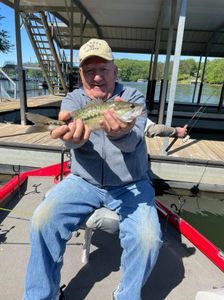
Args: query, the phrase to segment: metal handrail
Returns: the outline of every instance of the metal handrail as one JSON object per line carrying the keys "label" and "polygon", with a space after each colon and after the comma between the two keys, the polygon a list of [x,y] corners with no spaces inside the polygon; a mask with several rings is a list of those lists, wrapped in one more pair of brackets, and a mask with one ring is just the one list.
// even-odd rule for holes
{"label": "metal handrail", "polygon": [[16,99],[16,92],[17,94],[16,87],[16,83],[1,69],[3,68],[0,68],[0,72],[11,82],[14,87],[14,99]]}

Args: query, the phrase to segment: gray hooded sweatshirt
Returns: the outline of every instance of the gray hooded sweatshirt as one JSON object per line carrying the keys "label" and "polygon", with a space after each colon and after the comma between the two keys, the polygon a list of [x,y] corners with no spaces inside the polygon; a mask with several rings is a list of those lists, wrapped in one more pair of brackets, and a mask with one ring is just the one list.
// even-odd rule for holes
{"label": "gray hooded sweatshirt", "polygon": [[[104,130],[97,130],[92,132],[88,141],[81,145],[70,143],[65,143],[65,146],[71,150],[71,171],[72,173],[81,177],[88,182],[103,188],[106,188],[125,185],[129,183],[144,179],[148,179],[148,168],[147,153],[144,136],[144,130],[147,118],[146,107],[144,106],[143,114],[136,119],[135,125],[129,133],[121,136],[109,136]],[[61,111],[73,111],[82,108],[91,103],[92,100],[87,97],[82,87],[70,93],[62,100]],[[119,83],[116,83],[113,97],[118,96],[122,97],[125,101],[143,104],[145,105],[145,98],[141,92],[136,89],[130,87],[126,87]]]}

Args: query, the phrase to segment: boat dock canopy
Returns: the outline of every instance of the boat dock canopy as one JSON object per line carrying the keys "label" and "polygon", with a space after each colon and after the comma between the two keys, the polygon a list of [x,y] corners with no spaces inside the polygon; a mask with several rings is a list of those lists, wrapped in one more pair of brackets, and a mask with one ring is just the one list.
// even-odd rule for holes
{"label": "boat dock canopy", "polygon": [[[110,44],[114,52],[147,53],[153,53],[155,45],[155,36],[161,9],[163,9],[162,27],[159,54],[166,54],[171,11],[172,1],[144,0],[135,1],[133,0],[115,1],[106,0],[102,1],[98,0],[73,0],[75,1],[63,0],[20,0],[20,12],[33,13],[41,11],[47,11],[56,16],[58,21],[51,24],[55,28],[54,32],[56,41],[61,48],[68,49],[72,48],[77,49],[90,38],[95,37],[106,39]],[[207,56],[216,57],[224,57],[224,19],[223,14],[224,8],[224,4],[223,0],[187,0],[186,21],[183,40],[182,55],[202,56],[209,52]],[[176,33],[178,23],[178,16],[181,6],[181,1],[173,1],[176,8],[176,15],[174,27]],[[2,0],[2,2],[14,8],[15,1]],[[173,40],[173,45],[175,44],[176,34]]]}

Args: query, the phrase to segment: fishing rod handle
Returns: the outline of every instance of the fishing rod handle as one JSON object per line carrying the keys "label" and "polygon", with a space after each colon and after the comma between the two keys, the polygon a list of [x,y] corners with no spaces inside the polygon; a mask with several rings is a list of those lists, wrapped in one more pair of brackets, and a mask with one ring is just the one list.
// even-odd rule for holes
{"label": "fishing rod handle", "polygon": [[184,144],[186,142],[190,139],[190,135],[186,135],[182,140]]}

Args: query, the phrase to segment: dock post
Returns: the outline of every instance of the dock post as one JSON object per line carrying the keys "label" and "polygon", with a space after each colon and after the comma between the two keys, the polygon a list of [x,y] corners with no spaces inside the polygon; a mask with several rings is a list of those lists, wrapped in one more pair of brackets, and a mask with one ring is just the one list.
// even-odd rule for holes
{"label": "dock post", "polygon": [[221,112],[222,110],[222,109],[224,102],[224,83],[223,83],[220,97],[218,109],[218,112]]}
{"label": "dock post", "polygon": [[[172,120],[174,103],[175,99],[177,80],[179,67],[181,52],[183,42],[183,38],[185,25],[186,14],[187,4],[187,0],[182,0],[181,4],[181,8],[179,17],[177,33],[175,50],[173,66],[172,73],[170,90],[169,95],[169,99],[166,118],[166,124],[167,126],[171,126]],[[169,138],[167,137],[164,138],[163,149],[163,154],[167,156],[167,154],[165,150],[168,146]]]}
{"label": "dock post", "polygon": [[207,63],[208,51],[205,58],[205,59],[202,73],[200,87],[199,86],[199,91],[198,95],[197,104],[200,104],[201,102],[201,98],[202,92],[204,81],[204,77]]}
{"label": "dock post", "polygon": [[201,65],[202,56],[200,56],[200,58],[197,71],[196,80],[193,93],[192,99],[192,103],[194,103],[194,101],[197,85],[199,76]]}
{"label": "dock post", "polygon": [[172,48],[173,36],[174,28],[175,16],[177,1],[175,0],[173,0],[172,3],[171,13],[169,30],[168,37],[167,50],[166,54],[166,58],[164,70],[164,75],[163,84],[161,88],[162,89],[159,107],[158,123],[161,124],[163,123],[165,106],[167,94],[168,86],[168,78],[170,59]]}
{"label": "dock post", "polygon": [[25,116],[27,104],[26,102],[25,89],[24,91],[25,85],[23,72],[22,57],[22,50],[21,41],[20,22],[20,0],[16,0],[14,1],[15,13],[15,23],[16,39],[16,43],[17,61],[18,71],[19,85],[20,105],[20,111],[21,123],[22,125],[26,125],[26,118]]}

